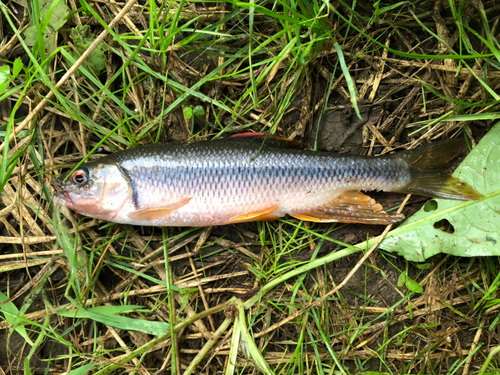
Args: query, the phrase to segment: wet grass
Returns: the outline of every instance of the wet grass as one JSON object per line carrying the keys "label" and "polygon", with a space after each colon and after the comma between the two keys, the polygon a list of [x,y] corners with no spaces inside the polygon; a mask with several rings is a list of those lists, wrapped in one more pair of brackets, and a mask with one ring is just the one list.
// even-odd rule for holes
{"label": "wet grass", "polygon": [[[359,3],[303,1],[251,2],[153,2],[99,3],[43,1],[2,3],[0,98],[1,124],[0,201],[0,318],[0,368],[6,373],[160,373],[320,373],[357,373],[482,374],[499,372],[499,258],[459,258],[441,254],[420,265],[377,249],[377,242],[392,228],[304,223],[288,217],[277,221],[212,228],[141,228],[102,222],[57,209],[52,203],[54,178],[64,170],[99,154],[157,142],[213,139],[249,130],[289,137],[313,149],[337,150],[338,145],[325,138],[341,138],[340,129],[328,119],[333,110],[342,114],[344,122],[365,121],[349,138],[351,152],[374,154],[412,147],[433,140],[460,135],[473,147],[499,117],[500,49],[497,38],[500,7],[493,1]],[[418,198],[403,206],[407,215],[418,208]],[[397,197],[391,206],[399,206],[405,197]]]}

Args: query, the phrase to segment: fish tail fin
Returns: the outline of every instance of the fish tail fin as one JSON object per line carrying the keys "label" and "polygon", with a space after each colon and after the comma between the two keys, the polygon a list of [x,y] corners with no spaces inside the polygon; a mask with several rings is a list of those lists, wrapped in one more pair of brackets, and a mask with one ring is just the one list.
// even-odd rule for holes
{"label": "fish tail fin", "polygon": [[474,200],[482,198],[484,196],[476,191],[473,187],[459,179],[451,176],[447,174],[434,171],[429,171],[413,170],[411,173],[411,183],[399,190],[401,193],[414,194],[448,199],[461,200]]}
{"label": "fish tail fin", "polygon": [[400,158],[406,161],[410,167],[411,181],[408,185],[398,191],[400,192],[448,199],[463,200],[475,200],[484,197],[467,183],[446,173],[443,172],[443,168],[447,166],[459,152],[462,145],[463,141],[456,139],[429,144],[416,150],[411,150],[398,154]]}

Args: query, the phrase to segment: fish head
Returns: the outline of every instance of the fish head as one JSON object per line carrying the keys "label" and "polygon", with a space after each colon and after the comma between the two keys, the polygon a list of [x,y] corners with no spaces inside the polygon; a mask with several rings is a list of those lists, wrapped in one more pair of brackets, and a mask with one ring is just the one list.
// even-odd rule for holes
{"label": "fish head", "polygon": [[132,202],[133,196],[133,187],[130,181],[118,165],[105,163],[91,162],[93,163],[84,164],[75,170],[65,174],[55,181],[60,190],[56,195],[55,201],[59,204],[67,207],[83,215],[105,220],[112,220],[115,216]]}

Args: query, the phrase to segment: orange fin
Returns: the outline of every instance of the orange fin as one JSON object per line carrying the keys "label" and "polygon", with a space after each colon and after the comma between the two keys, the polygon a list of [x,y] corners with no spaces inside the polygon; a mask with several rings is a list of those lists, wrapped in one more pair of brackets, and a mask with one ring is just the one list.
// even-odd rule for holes
{"label": "orange fin", "polygon": [[301,220],[325,223],[335,222],[348,223],[377,224],[386,225],[398,222],[404,219],[404,215],[400,214],[389,214],[383,211],[383,207],[370,197],[358,191],[346,191],[325,207],[308,212],[296,213],[290,215]]}
{"label": "orange fin", "polygon": [[271,220],[275,217],[267,216],[279,207],[276,205],[266,209],[258,211],[242,214],[234,216],[227,220],[227,224],[239,223],[244,222],[264,220]]}
{"label": "orange fin", "polygon": [[129,218],[135,220],[146,220],[151,221],[161,219],[166,217],[176,210],[184,206],[193,198],[184,198],[176,202],[164,205],[149,207],[141,208],[135,211],[128,214]]}

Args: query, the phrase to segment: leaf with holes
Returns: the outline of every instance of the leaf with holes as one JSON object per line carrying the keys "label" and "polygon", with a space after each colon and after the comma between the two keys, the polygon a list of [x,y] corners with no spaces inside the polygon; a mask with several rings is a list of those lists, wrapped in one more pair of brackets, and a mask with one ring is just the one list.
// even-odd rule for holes
{"label": "leaf with holes", "polygon": [[397,252],[408,260],[420,262],[436,254],[441,253],[467,257],[500,255],[500,123],[497,123],[470,153],[453,175],[467,182],[485,196],[481,200],[463,202],[443,199],[434,199],[428,202],[421,210],[404,222],[401,226],[390,232],[379,247],[392,252]]}

